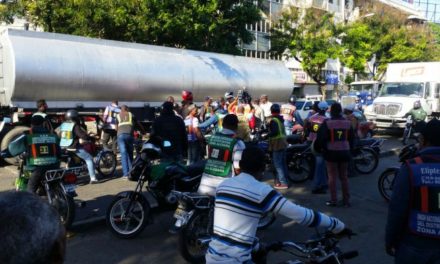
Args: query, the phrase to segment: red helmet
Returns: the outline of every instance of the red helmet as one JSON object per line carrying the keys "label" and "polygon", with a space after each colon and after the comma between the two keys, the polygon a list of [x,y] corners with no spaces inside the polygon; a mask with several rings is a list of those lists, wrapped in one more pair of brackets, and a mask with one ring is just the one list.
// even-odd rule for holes
{"label": "red helmet", "polygon": [[193,100],[193,96],[191,91],[183,90],[182,93],[182,99],[186,101],[191,101]]}

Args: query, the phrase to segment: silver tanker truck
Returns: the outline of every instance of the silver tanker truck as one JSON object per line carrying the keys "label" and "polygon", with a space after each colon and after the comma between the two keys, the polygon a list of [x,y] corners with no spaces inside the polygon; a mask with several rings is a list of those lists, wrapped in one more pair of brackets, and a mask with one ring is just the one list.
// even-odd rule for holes
{"label": "silver tanker truck", "polygon": [[252,95],[269,94],[271,101],[285,101],[292,92],[293,86],[292,75],[282,62],[181,49],[89,38],[61,34],[13,30],[9,29],[0,33],[0,97],[1,115],[0,130],[1,150],[5,149],[10,141],[29,126],[31,114],[36,111],[36,99],[46,99],[50,110],[49,114],[55,122],[59,122],[67,109],[74,108],[84,115],[97,115],[99,110],[103,108],[113,100],[117,100],[129,106],[139,119],[145,121],[151,118],[151,106],[157,106],[171,95],[178,99],[182,90],[191,90],[195,96],[195,101],[201,101],[205,96],[220,97],[227,91],[236,91],[245,88]]}

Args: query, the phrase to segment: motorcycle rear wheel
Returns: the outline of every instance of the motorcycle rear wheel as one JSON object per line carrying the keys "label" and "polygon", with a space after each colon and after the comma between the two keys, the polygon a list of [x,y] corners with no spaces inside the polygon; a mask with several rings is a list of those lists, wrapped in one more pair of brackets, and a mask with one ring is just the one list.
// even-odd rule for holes
{"label": "motorcycle rear wheel", "polygon": [[389,202],[391,198],[394,183],[395,177],[398,172],[398,168],[391,168],[386,170],[380,175],[380,176],[378,180],[378,188],[381,195],[387,202]]}
{"label": "motorcycle rear wheel", "polygon": [[138,197],[134,198],[133,199],[131,194],[129,197],[117,197],[110,205],[107,211],[106,218],[106,222],[112,233],[118,237],[126,239],[133,238],[142,232],[148,222],[147,220],[149,216],[150,212],[150,207]]}
{"label": "motorcycle rear wheel", "polygon": [[62,224],[68,229],[72,224],[74,220],[75,216],[75,205],[73,197],[72,197],[64,192],[64,190],[60,187],[56,187],[50,191],[52,192],[51,196],[52,195],[51,199],[52,199],[51,205],[56,209],[60,216]]}
{"label": "motorcycle rear wheel", "polygon": [[178,240],[179,251],[181,255],[184,259],[190,263],[205,263],[205,255],[208,249],[208,245],[199,243],[199,239],[210,238],[212,234],[212,216],[209,212],[209,210],[205,210],[203,211],[196,211],[191,217],[186,225],[181,229],[179,233]]}
{"label": "motorcycle rear wheel", "polygon": [[357,154],[353,157],[354,161],[354,167],[357,172],[361,174],[368,174],[372,172],[377,168],[379,160],[377,153],[374,150],[370,148],[361,148]]}

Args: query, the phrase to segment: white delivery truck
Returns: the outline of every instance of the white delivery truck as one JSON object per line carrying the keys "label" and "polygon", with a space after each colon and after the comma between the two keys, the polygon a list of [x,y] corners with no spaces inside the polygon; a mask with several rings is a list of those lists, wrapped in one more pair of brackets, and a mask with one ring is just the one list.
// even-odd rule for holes
{"label": "white delivery truck", "polygon": [[413,107],[414,102],[419,100],[424,110],[430,115],[438,115],[440,112],[439,104],[440,98],[440,62],[420,62],[416,63],[392,63],[388,65],[385,80],[379,92],[372,105],[365,109],[365,114],[368,120],[376,122],[378,128],[404,128],[406,121],[404,117]]}

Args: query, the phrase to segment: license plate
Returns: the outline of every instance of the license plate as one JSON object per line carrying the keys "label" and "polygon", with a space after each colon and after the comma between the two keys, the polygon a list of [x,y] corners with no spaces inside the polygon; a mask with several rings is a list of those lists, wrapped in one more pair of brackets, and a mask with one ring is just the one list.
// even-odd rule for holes
{"label": "license plate", "polygon": [[74,192],[76,188],[76,185],[74,184],[67,184],[65,185],[64,186],[64,187],[66,191],[66,192],[70,193],[68,192]]}
{"label": "license plate", "polygon": [[184,217],[187,213],[186,211],[180,208],[177,208],[174,213],[174,218],[178,218],[179,219]]}

